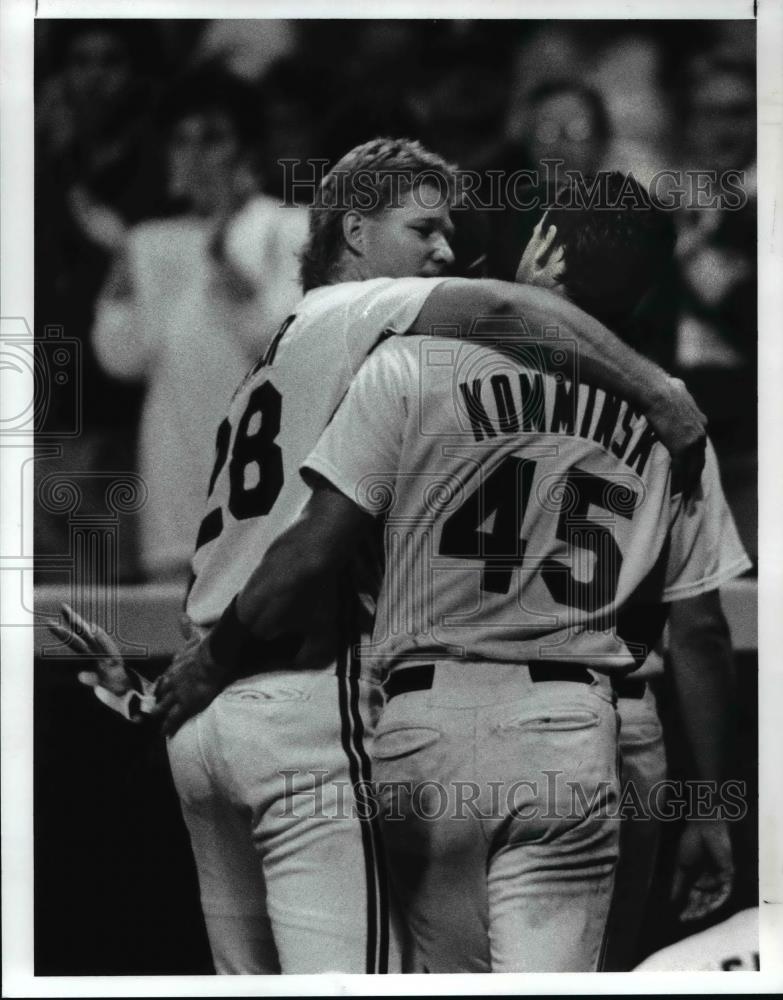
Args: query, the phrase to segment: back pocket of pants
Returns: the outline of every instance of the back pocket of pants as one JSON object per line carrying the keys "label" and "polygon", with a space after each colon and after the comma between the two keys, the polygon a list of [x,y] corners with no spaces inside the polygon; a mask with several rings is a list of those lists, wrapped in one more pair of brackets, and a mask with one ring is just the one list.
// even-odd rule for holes
{"label": "back pocket of pants", "polygon": [[429,727],[417,726],[404,726],[376,733],[371,746],[371,756],[379,760],[396,760],[413,754],[434,745],[441,737],[440,731]]}
{"label": "back pocket of pants", "polygon": [[277,678],[271,677],[262,681],[257,680],[250,684],[239,682],[225,689],[218,697],[234,703],[241,702],[258,705],[269,703],[300,701],[308,700],[314,682],[312,678],[306,676],[301,678]]}
{"label": "back pocket of pants", "polygon": [[521,730],[530,731],[555,732],[574,731],[590,729],[598,725],[600,720],[597,714],[591,711],[583,709],[559,709],[547,714],[543,712],[535,715],[522,715],[504,720],[496,725],[496,731],[517,731]]}

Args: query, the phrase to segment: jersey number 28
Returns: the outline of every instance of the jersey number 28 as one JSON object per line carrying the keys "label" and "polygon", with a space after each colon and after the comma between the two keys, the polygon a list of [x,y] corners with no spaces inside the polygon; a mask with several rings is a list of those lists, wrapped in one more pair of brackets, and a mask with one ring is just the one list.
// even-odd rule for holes
{"label": "jersey number 28", "polygon": [[[224,419],[218,429],[216,441],[216,457],[209,484],[208,497],[212,494],[217,478],[228,460],[229,491],[228,510],[236,520],[266,515],[270,512],[283,486],[283,465],[281,448],[274,442],[280,430],[282,398],[277,389],[267,381],[252,391],[244,412],[238,423],[229,459],[232,429],[228,419]],[[200,527],[196,545],[197,549],[218,536],[223,528],[223,511],[219,506],[206,515]]]}

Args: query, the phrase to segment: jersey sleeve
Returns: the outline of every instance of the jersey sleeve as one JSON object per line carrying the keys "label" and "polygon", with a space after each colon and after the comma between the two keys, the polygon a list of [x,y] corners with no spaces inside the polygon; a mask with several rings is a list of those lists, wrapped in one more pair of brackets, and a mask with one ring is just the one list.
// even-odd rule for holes
{"label": "jersey sleeve", "polygon": [[722,489],[716,455],[709,441],[700,491],[689,503],[678,498],[679,507],[670,528],[670,550],[663,600],[667,602],[690,598],[714,590],[753,566],[741,542]]}
{"label": "jersey sleeve", "polygon": [[403,357],[391,343],[379,348],[365,361],[316,446],[300,468],[306,481],[310,471],[318,473],[364,510],[374,515],[385,511],[394,495],[410,394],[408,374]]}
{"label": "jersey sleeve", "polygon": [[349,303],[345,326],[346,334],[346,348],[353,376],[360,369],[366,357],[380,341],[391,335],[408,333],[429,295],[446,277],[431,278],[411,277],[398,279],[383,279],[366,282],[367,290]]}

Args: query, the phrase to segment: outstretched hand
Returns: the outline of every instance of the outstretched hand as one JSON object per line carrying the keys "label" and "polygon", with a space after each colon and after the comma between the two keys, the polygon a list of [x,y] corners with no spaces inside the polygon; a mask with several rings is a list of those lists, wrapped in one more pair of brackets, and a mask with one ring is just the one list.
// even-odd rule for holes
{"label": "outstretched hand", "polygon": [[49,631],[68,646],[76,655],[94,660],[94,669],[80,671],[77,676],[80,683],[95,690],[97,697],[105,704],[135,722],[144,718],[160,720],[163,735],[172,735],[185,720],[207,706],[228,682],[229,678],[220,666],[212,660],[205,631],[183,617],[181,625],[186,644],[154,687],[145,679],[128,668],[114,640],[98,625],[88,622],[65,603],[61,607],[64,622],[48,622]]}
{"label": "outstretched hand", "polygon": [[682,905],[680,920],[684,922],[699,920],[719,909],[729,898],[733,889],[734,875],[731,841],[726,823],[720,820],[689,821],[681,837],[677,851],[676,866],[672,888],[672,899]]}
{"label": "outstretched hand", "polygon": [[136,688],[133,677],[126,669],[122,655],[111,637],[98,625],[87,622],[67,604],[63,603],[60,608],[66,623],[50,622],[47,629],[56,637],[61,640],[78,656],[94,659],[96,669],[78,672],[78,680],[85,685],[93,688],[101,686],[119,697]]}
{"label": "outstretched hand", "polygon": [[93,689],[97,698],[108,707],[134,722],[140,722],[145,718],[154,699],[149,681],[127,667],[115,642],[100,626],[87,622],[65,603],[61,607],[65,623],[51,622],[47,625],[53,635],[62,641],[79,656],[94,659],[96,669],[80,671],[77,676],[80,683]]}

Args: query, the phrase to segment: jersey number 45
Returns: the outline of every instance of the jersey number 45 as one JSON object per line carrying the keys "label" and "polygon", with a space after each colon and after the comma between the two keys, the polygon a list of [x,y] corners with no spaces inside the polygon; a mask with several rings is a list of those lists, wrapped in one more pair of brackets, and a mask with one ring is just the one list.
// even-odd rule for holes
{"label": "jersey number 45", "polygon": [[[612,522],[616,514],[630,520],[639,498],[630,487],[622,486],[618,494],[617,484],[573,466],[559,487],[560,508],[557,514],[556,539],[593,555],[593,571],[590,580],[577,579],[568,564],[546,557],[536,568],[555,602],[591,612],[609,604],[615,597],[623,557],[607,523],[600,523],[588,516],[590,505],[608,512],[605,521]],[[505,594],[509,591],[514,569],[522,565],[527,542],[521,537],[537,462],[511,455],[505,458],[444,523],[438,553],[447,557],[482,560],[481,589],[487,592]],[[481,530],[492,514],[494,518],[491,531]]]}

